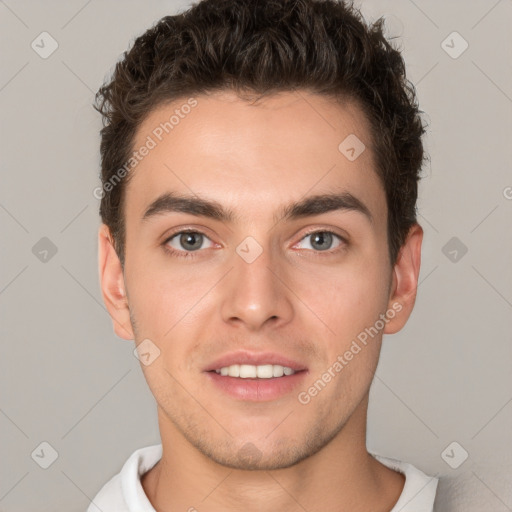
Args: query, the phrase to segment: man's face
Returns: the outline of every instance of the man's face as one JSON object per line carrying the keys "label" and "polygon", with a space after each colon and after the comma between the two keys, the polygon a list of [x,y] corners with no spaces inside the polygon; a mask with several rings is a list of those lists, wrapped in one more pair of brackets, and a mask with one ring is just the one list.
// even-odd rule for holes
{"label": "man's face", "polygon": [[[387,210],[384,190],[376,174],[366,121],[353,103],[341,106],[311,93],[281,93],[252,106],[229,92],[196,96],[197,104],[159,141],[153,131],[187,100],[158,108],[148,116],[138,130],[133,149],[143,147],[149,135],[157,144],[138,164],[127,187],[125,204],[126,250],[124,281],[132,326],[137,344],[148,338],[160,350],[160,356],[142,369],[159,406],[160,426],[181,434],[190,444],[215,461],[232,467],[269,469],[288,466],[320,450],[341,430],[368,392],[378,361],[382,332],[370,338],[357,354],[314,396],[300,398],[351,346],[358,334],[375,325],[380,315],[389,309],[392,271],[388,257]],[[367,208],[371,218],[359,209],[324,207],[282,216],[289,206],[324,194],[350,194]],[[180,211],[147,209],[165,193],[214,203],[221,209],[231,213],[231,219],[211,217],[207,208],[194,215],[184,201]],[[296,370],[292,376],[252,379],[222,375],[214,371],[238,362],[265,366],[260,372],[282,372],[276,362]],[[367,147],[353,162],[337,148],[352,133]]]}

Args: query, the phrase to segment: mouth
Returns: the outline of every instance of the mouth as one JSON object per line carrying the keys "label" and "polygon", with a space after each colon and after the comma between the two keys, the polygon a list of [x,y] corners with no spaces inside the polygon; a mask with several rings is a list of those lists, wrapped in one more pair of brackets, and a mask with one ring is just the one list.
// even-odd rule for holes
{"label": "mouth", "polygon": [[232,398],[243,401],[255,401],[260,402],[276,400],[290,394],[304,379],[308,372],[305,366],[292,360],[277,354],[252,354],[239,352],[225,356],[204,369],[204,373],[208,378],[208,382],[214,385],[215,389]]}
{"label": "mouth", "polygon": [[280,377],[284,375],[290,375],[299,371],[306,370],[306,366],[292,359],[280,354],[269,352],[260,352],[258,353],[240,350],[238,351],[226,354],[211,363],[202,370],[205,371],[213,371],[224,376],[230,376],[240,378],[269,378]]}
{"label": "mouth", "polygon": [[259,365],[241,364],[234,364],[229,366],[225,366],[211,371],[215,371],[218,375],[244,379],[264,379],[279,378],[297,373],[295,370],[287,366],[268,364]]}

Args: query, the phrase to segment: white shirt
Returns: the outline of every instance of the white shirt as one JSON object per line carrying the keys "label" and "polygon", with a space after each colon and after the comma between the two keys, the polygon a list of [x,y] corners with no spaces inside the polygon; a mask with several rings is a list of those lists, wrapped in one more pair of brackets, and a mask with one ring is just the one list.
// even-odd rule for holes
{"label": "white shirt", "polygon": [[[123,466],[121,472],[117,474],[103,486],[89,506],[86,512],[156,512],[146,495],[141,484],[141,476],[152,468],[162,458],[162,445],[158,444],[136,450],[128,459]],[[371,453],[379,462],[405,475],[405,485],[398,501],[390,512],[433,512],[433,507],[438,482],[438,478],[428,476],[411,464]]]}

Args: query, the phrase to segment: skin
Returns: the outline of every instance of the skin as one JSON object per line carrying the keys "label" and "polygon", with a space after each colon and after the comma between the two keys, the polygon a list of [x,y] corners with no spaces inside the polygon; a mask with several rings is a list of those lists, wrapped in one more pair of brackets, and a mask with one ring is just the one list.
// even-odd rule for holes
{"label": "skin", "polygon": [[[393,334],[403,328],[414,307],[421,258],[422,228],[414,224],[394,266],[388,259],[387,208],[384,189],[375,171],[367,121],[355,103],[339,104],[308,91],[279,93],[252,105],[229,91],[197,96],[198,105],[136,166],[126,191],[126,258],[124,272],[115,251],[106,225],[99,229],[99,265],[102,294],[118,336],[138,343],[149,338],[161,352],[149,366],[140,364],[157,405],[164,456],[142,479],[142,486],[156,510],[260,511],[265,510],[297,511],[390,512],[402,492],[405,477],[376,461],[366,450],[366,427],[369,390],[378,362],[383,334]],[[308,373],[300,388],[276,400],[254,402],[233,399],[211,384],[202,369],[223,354],[242,348],[254,352],[276,351],[306,365]],[[169,212],[141,221],[147,206],[164,191],[193,194],[231,208],[238,216],[230,223],[186,213]],[[293,220],[274,221],[282,206],[312,195],[347,190],[361,200],[372,213],[373,223],[358,211],[340,210]],[[358,334],[374,324],[395,303],[402,309],[306,406],[298,401],[297,392],[307,390],[349,347]],[[166,238],[184,227],[205,233],[204,246],[186,259],[165,252]],[[133,147],[140,147],[158,124],[167,120],[185,100],[156,108],[139,127]],[[365,143],[367,149],[352,163],[338,149],[339,143],[352,133]],[[309,231],[333,231],[349,241],[344,243],[334,237],[330,254],[313,247]],[[261,255],[250,265],[234,250],[249,235],[264,249]],[[187,252],[176,236],[171,247]],[[255,458],[242,457],[250,448]]]}

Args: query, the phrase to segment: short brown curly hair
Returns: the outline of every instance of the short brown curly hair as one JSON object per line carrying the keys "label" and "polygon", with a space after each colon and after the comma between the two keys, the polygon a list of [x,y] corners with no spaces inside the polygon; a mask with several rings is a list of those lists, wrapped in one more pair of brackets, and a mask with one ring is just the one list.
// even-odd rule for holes
{"label": "short brown curly hair", "polygon": [[242,96],[244,90],[263,96],[277,92],[303,89],[335,99],[348,98],[355,99],[369,121],[377,173],[385,187],[388,209],[388,242],[390,262],[394,264],[410,228],[416,221],[417,186],[422,165],[425,158],[422,141],[425,128],[420,116],[414,87],[406,78],[405,65],[400,53],[385,37],[383,18],[368,26],[354,4],[333,0],[202,0],[183,13],[164,17],[137,39],[116,65],[112,78],[97,91],[94,107],[103,115],[100,152],[102,188],[100,214],[103,222],[109,227],[117,254],[124,266],[124,238],[123,197],[130,173],[115,186],[106,186],[126,163],[132,152],[136,130],[151,111],[161,104],[191,95],[230,89]]}

